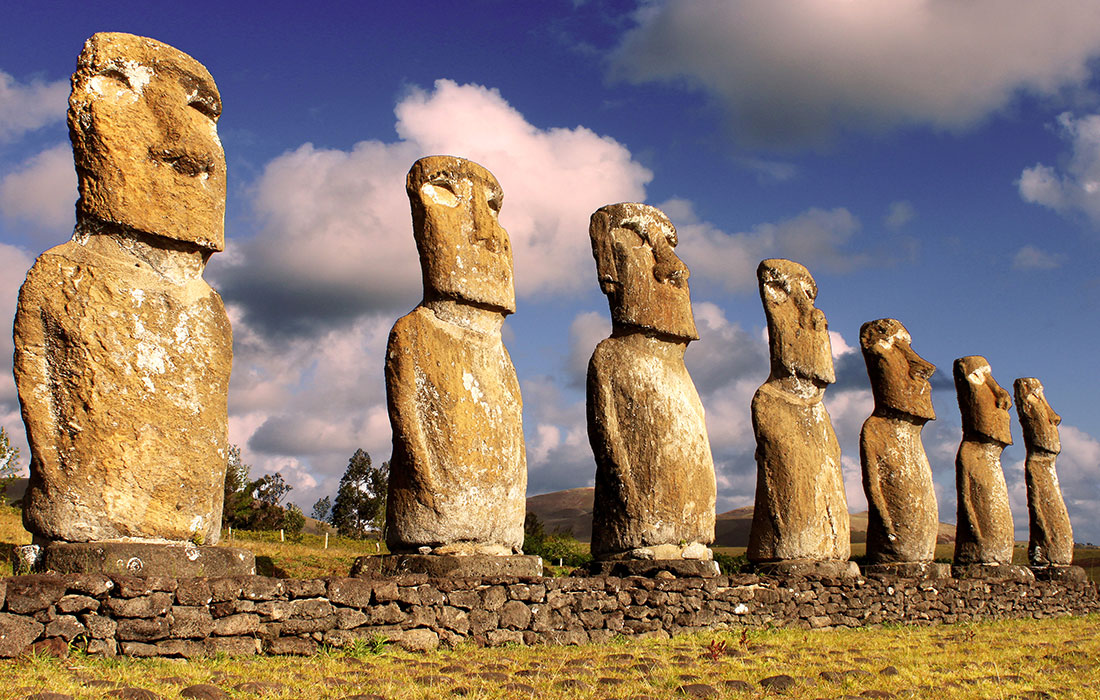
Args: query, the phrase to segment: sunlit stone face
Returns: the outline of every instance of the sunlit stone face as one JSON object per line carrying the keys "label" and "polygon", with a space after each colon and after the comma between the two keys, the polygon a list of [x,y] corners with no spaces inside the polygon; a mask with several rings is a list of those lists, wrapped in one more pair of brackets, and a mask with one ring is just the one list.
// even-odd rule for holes
{"label": "sunlit stone face", "polygon": [[1011,396],[993,379],[987,359],[980,356],[967,356],[956,360],[953,367],[954,377],[962,421],[964,439],[982,437],[1006,445],[1012,445],[1009,410],[1012,406]]}
{"label": "sunlit stone face", "polygon": [[70,98],[69,123],[80,186],[78,215],[81,219],[113,223],[145,233],[189,243],[214,251],[224,250],[225,157],[215,126],[222,109],[219,93],[210,73],[189,55],[155,40],[118,33],[98,33],[87,41],[78,60]]}
{"label": "sunlit stone face", "polygon": [[452,156],[430,156],[417,161],[410,170],[407,180],[407,191],[411,202],[415,238],[420,256],[426,299],[441,298],[471,302],[508,314],[515,312],[512,251],[508,234],[498,221],[503,195],[499,184],[490,172],[474,162]]}
{"label": "sunlit stone face", "polygon": [[649,330],[676,338],[691,340],[698,338],[692,312],[688,285],[689,271],[674,251],[678,241],[675,228],[665,214],[655,207],[637,203],[621,203],[603,207],[594,213],[590,222],[590,235],[601,288],[608,297],[613,322],[617,325]]}
{"label": "sunlit stone face", "polygon": [[811,380],[822,385],[833,383],[835,378],[828,327],[824,313],[815,307],[817,292],[816,282],[804,266],[785,259],[768,259],[760,263],[757,273],[760,292],[767,320],[773,377],[793,376]]}
{"label": "sunlit stone face", "polygon": [[1019,378],[1014,383],[1014,390],[1018,414],[1023,431],[1025,445],[1029,451],[1039,451],[1057,454],[1061,451],[1060,437],[1058,427],[1062,419],[1048,403],[1045,397],[1042,384],[1037,378]]}
{"label": "sunlit stone face", "polygon": [[932,389],[929,381],[935,370],[935,366],[920,357],[912,348],[910,334],[899,321],[892,319],[881,319],[863,324],[860,334],[861,347],[868,371],[876,406],[925,420],[936,419],[931,397]]}

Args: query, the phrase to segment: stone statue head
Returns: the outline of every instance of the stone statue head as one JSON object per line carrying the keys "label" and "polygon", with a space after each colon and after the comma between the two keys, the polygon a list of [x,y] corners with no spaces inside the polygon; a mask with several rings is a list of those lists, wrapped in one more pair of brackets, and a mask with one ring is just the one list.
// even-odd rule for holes
{"label": "stone statue head", "polygon": [[411,204],[414,234],[420,258],[426,300],[438,298],[451,299],[486,307],[504,314],[515,312],[512,251],[508,234],[498,221],[503,195],[497,180],[488,170],[471,161],[451,156],[428,156],[415,162],[407,175],[406,188]]}
{"label": "stone statue head", "polygon": [[1018,416],[1022,427],[1025,445],[1028,451],[1039,451],[1057,454],[1061,451],[1060,439],[1058,427],[1062,418],[1056,413],[1046,400],[1041,382],[1036,378],[1019,378],[1014,381],[1014,390]]}
{"label": "stone statue head", "polygon": [[689,271],[673,250],[678,242],[675,228],[664,213],[654,207],[638,203],[620,203],[602,207],[593,214],[590,221],[590,236],[601,289],[608,297],[613,324],[649,330],[680,339],[693,340],[698,338],[692,312],[688,285]]}
{"label": "stone statue head", "polygon": [[772,376],[776,378],[791,376],[812,380],[815,384],[824,385],[833,383],[835,378],[828,327],[824,313],[814,306],[817,293],[817,284],[805,266],[785,259],[768,259],[761,262],[757,271],[760,292],[767,320]]}
{"label": "stone statue head", "polygon": [[929,380],[935,371],[935,366],[920,357],[911,347],[911,337],[906,328],[896,319],[880,319],[863,324],[860,331],[860,342],[868,373],[877,412],[883,409],[903,414],[927,421],[936,419],[931,397],[932,390]]}
{"label": "stone statue head", "polygon": [[968,356],[954,360],[953,373],[961,416],[964,439],[984,438],[1005,445],[1012,445],[1009,410],[1012,406],[1010,395],[992,377],[990,365],[983,356]]}
{"label": "stone statue head", "polygon": [[215,126],[221,112],[221,101],[216,85],[206,68],[183,52],[156,40],[120,33],[97,33],[86,41],[73,75],[68,120],[79,184],[78,221],[114,224],[135,231],[191,244],[210,251],[223,251],[226,184],[225,156]]}

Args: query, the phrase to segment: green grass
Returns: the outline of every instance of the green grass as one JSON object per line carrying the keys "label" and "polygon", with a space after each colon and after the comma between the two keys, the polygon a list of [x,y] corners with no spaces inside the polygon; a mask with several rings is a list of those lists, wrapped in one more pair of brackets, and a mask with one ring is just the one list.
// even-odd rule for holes
{"label": "green grass", "polygon": [[[580,647],[506,647],[486,650],[471,646],[420,654],[361,645],[348,653],[332,649],[307,658],[216,658],[186,662],[166,660],[98,659],[74,655],[67,659],[31,658],[0,663],[0,697],[10,698],[44,690],[70,694],[78,700],[104,697],[110,686],[88,687],[89,680],[142,688],[173,698],[191,684],[208,683],[225,690],[231,698],[339,698],[372,693],[393,700],[415,700],[462,696],[475,699],[527,698],[533,688],[541,700],[596,700],[637,697],[666,698],[686,697],[681,686],[703,683],[717,690],[720,698],[786,698],[804,700],[821,697],[859,696],[866,691],[882,691],[898,698],[934,698],[938,700],[1027,697],[1091,700],[1100,694],[1100,616],[1050,620],[1008,621],[967,625],[812,631],[774,630],[719,632],[681,637],[669,641],[617,639],[609,644]],[[781,673],[795,678],[796,686],[780,696],[763,691],[758,682]],[[235,688],[247,681],[273,684],[263,694]],[[728,682],[748,683],[748,691],[735,690]],[[823,671],[844,674],[834,680],[820,677]],[[897,674],[881,673],[892,666]]]}

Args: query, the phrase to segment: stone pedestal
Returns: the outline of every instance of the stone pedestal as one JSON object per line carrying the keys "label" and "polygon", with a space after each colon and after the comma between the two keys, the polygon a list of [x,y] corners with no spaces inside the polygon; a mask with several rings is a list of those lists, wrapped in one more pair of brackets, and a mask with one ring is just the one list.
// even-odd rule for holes
{"label": "stone pedestal", "polygon": [[1082,567],[1076,566],[1050,565],[1052,566],[1034,567],[1030,567],[1030,570],[1036,579],[1041,580],[1057,581],[1068,583],[1081,583],[1087,581],[1087,573]]}
{"label": "stone pedestal", "polygon": [[52,542],[44,545],[29,545],[16,548],[13,565],[18,573],[42,572],[51,571],[61,573],[95,573],[144,577],[155,576],[179,578],[255,575],[255,555],[250,551],[238,548],[198,546],[190,544],[168,544],[125,542],[103,542],[81,543]]}
{"label": "stone pedestal", "polygon": [[771,562],[757,562],[753,563],[754,573],[766,576],[793,576],[815,578],[856,578],[860,576],[859,566],[853,561],[797,559]]}
{"label": "stone pedestal", "polygon": [[720,573],[718,565],[714,560],[660,559],[647,560],[626,559],[622,560],[600,560],[591,562],[585,567],[591,576],[603,576],[626,577],[634,576],[647,577],[654,577],[661,572],[668,572],[677,577],[700,577],[707,578],[716,576]]}
{"label": "stone pedestal", "polygon": [[903,578],[926,579],[939,579],[951,577],[951,565],[943,563],[929,562],[900,562],[896,563],[866,564],[861,567],[863,575],[887,575]]}
{"label": "stone pedestal", "polygon": [[1035,575],[1026,567],[1008,564],[969,564],[952,566],[952,577],[959,579],[1002,580],[1035,581]]}
{"label": "stone pedestal", "polygon": [[501,556],[483,555],[392,554],[388,555],[357,557],[349,575],[359,578],[372,578],[394,576],[406,574],[425,574],[434,578],[477,577],[541,577],[543,573],[542,558],[532,555],[509,555]]}

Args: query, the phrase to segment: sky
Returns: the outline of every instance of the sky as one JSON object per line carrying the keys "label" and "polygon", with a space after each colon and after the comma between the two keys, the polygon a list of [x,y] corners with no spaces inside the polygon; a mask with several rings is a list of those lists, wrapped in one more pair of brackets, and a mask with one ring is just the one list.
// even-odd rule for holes
{"label": "sky", "polygon": [[[391,451],[382,357],[392,323],[419,303],[422,290],[403,179],[413,161],[427,154],[451,154],[475,160],[496,174],[505,194],[500,217],[513,245],[518,306],[503,332],[521,383],[530,495],[592,484],[595,470],[585,428],[584,375],[593,348],[611,329],[588,239],[588,217],[603,204],[637,200],[663,208],[679,231],[678,253],[688,266],[699,338],[685,356],[705,407],[718,484],[718,512],[752,504],[756,471],[748,403],[768,373],[765,321],[754,273],[763,258],[789,257],[813,272],[832,336],[838,379],[825,396],[842,449],[849,508],[865,510],[858,455],[858,432],[873,406],[857,336],[862,322],[895,317],[910,330],[915,350],[937,366],[933,397],[938,418],[923,430],[943,521],[955,522],[954,456],[962,433],[950,366],[958,356],[985,355],[998,382],[1010,391],[1015,377],[1037,376],[1062,420],[1058,471],[1078,542],[1100,542],[1100,420],[1096,358],[1100,340],[1100,6],[1092,0],[895,0],[774,0],[369,2],[153,3],[118,0],[109,4],[61,1],[7,6],[0,50],[0,318],[12,318],[19,286],[37,254],[71,237],[77,188],[65,120],[70,75],[85,38],[98,31],[122,31],[162,40],[195,57],[213,73],[224,103],[219,128],[229,169],[225,252],[213,257],[204,276],[224,297],[233,324],[235,357],[229,397],[230,441],[240,446],[254,477],[279,471],[294,488],[289,497],[308,513],[316,499],[331,495],[357,447],[383,462]],[[1022,437],[1013,408],[1013,439],[1002,457],[1018,539],[1028,539]],[[0,422],[27,454],[11,372],[11,334],[0,334]]]}

